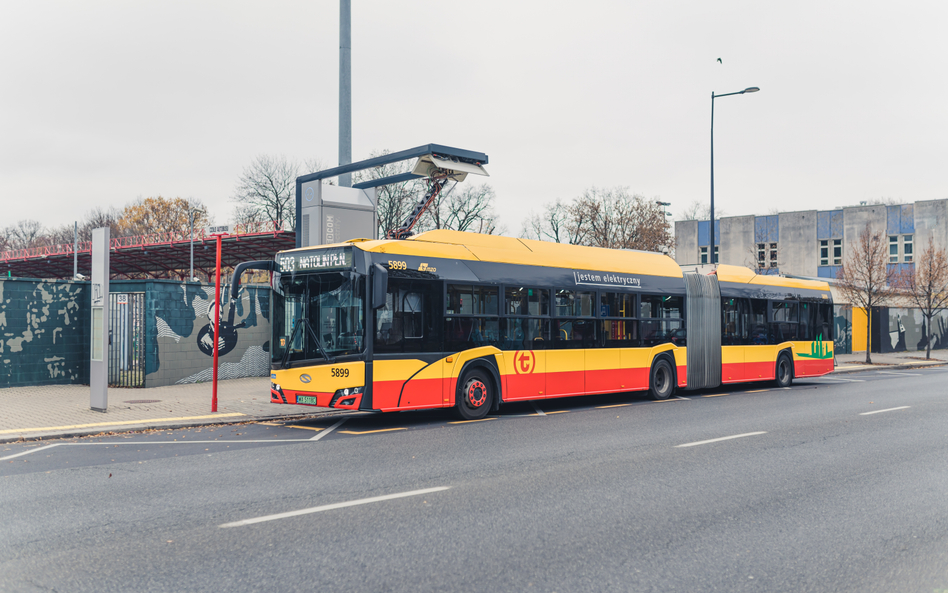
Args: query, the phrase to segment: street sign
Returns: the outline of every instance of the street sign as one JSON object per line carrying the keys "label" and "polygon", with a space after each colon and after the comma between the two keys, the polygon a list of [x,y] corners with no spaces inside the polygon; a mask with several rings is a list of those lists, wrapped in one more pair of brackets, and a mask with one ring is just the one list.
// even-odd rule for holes
{"label": "street sign", "polygon": [[229,234],[231,231],[231,227],[228,225],[222,225],[218,226],[211,226],[207,227],[206,232],[207,235],[225,234]]}

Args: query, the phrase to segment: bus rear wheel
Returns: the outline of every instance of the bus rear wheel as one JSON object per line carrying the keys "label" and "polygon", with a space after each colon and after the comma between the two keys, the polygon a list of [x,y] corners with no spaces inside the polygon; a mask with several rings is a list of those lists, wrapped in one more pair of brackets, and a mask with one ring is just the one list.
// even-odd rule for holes
{"label": "bus rear wheel", "polygon": [[792,367],[792,363],[790,357],[784,352],[779,355],[776,364],[775,382],[777,387],[789,387],[792,383],[793,376]]}
{"label": "bus rear wheel", "polygon": [[661,357],[654,362],[651,369],[649,387],[649,395],[654,400],[661,400],[668,399],[673,394],[675,385],[673,369],[667,358]]}
{"label": "bus rear wheel", "polygon": [[465,374],[458,391],[455,412],[458,417],[465,420],[475,420],[483,418],[487,415],[493,405],[494,391],[491,381],[482,370],[474,369]]}

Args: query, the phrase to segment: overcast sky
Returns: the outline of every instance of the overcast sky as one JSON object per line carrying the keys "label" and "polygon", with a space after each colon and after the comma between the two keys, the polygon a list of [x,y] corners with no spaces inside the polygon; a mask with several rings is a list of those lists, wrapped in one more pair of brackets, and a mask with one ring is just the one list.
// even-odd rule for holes
{"label": "overcast sky", "polygon": [[[436,143],[488,153],[501,223],[516,235],[526,214],[557,198],[570,199],[591,186],[625,186],[646,197],[671,202],[674,214],[709,196],[711,95],[759,85],[761,92],[715,100],[715,203],[728,215],[829,208],[882,198],[912,201],[948,198],[948,2],[817,1],[577,1],[491,0],[477,2],[353,0],[353,158],[360,161],[374,151]],[[320,159],[327,167],[337,164],[338,1],[3,0],[0,6],[0,187],[4,225],[29,217],[54,227],[80,219],[94,206],[122,206],[138,196],[195,197],[208,204],[218,224],[230,221],[232,193],[242,170],[258,154],[282,154],[295,159]]]}

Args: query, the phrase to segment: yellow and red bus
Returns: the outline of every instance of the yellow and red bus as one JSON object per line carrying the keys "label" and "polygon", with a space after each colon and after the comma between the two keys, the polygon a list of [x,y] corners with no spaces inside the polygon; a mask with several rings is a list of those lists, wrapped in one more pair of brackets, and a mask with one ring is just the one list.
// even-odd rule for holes
{"label": "yellow and red bus", "polygon": [[242,264],[235,272],[232,291],[236,291],[242,267],[268,267],[272,272],[271,402],[379,412],[452,407],[464,419],[478,419],[507,402],[607,393],[647,391],[653,399],[667,399],[678,389],[706,389],[729,383],[769,380],[786,387],[796,377],[818,376],[833,371],[832,300],[827,283],[756,274],[745,268],[724,265],[682,268],[668,256],[657,253],[596,248],[435,229],[404,240],[359,240],[281,252],[267,266]]}

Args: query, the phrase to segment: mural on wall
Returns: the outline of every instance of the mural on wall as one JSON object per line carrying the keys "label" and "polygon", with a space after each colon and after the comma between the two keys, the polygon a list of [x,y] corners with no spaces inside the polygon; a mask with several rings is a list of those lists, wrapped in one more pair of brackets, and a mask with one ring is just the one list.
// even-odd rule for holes
{"label": "mural on wall", "polygon": [[852,353],[852,311],[850,307],[845,305],[834,305],[834,349],[837,354],[847,354]]}
{"label": "mural on wall", "polygon": [[[910,308],[888,308],[884,310],[887,316],[887,340],[883,340],[883,352],[925,351],[927,347],[927,322],[920,309]],[[932,317],[932,349],[939,349],[948,347],[948,311],[940,311]]]}
{"label": "mural on wall", "polygon": [[86,341],[88,336],[88,318],[84,311],[88,308],[88,289],[84,284],[71,282],[11,279],[0,282],[0,386],[82,383],[88,381],[89,361]]}
{"label": "mural on wall", "polygon": [[[224,319],[222,314],[217,328],[219,332],[218,345],[218,357],[223,356],[232,351],[237,344],[238,336],[237,330],[248,326],[245,322],[235,323],[236,308],[232,304],[223,308],[227,310],[228,319]],[[207,314],[208,322],[198,333],[197,344],[202,353],[213,358],[215,324],[214,319],[217,308],[213,302],[208,307]]]}
{"label": "mural on wall", "polygon": [[[214,286],[172,284],[163,286],[154,298],[156,355],[146,380],[146,386],[210,381],[213,375],[214,319],[218,313],[214,304]],[[229,302],[227,290],[222,287],[224,303],[220,310],[220,335],[216,338],[219,346],[219,378],[224,379],[267,375],[269,371],[269,288],[244,285],[236,301]]]}

